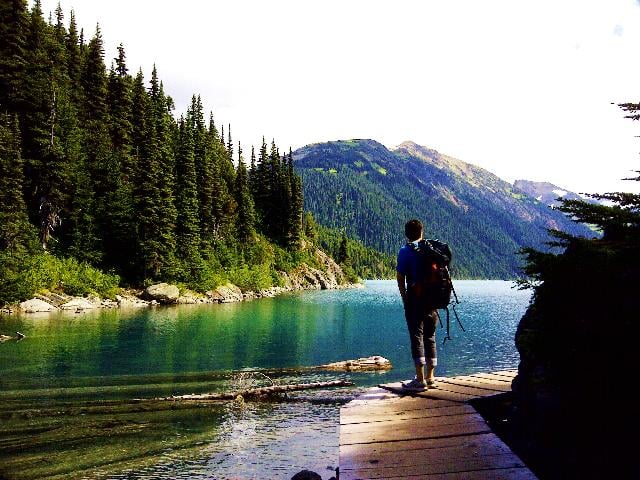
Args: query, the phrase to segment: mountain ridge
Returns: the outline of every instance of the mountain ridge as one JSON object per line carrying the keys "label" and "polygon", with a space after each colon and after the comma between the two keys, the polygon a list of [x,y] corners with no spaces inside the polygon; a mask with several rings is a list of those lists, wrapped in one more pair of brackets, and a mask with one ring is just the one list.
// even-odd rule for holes
{"label": "mountain ridge", "polygon": [[548,239],[547,229],[560,229],[587,236],[587,229],[572,222],[564,215],[515,190],[512,185],[485,169],[408,141],[391,150],[373,139],[353,139],[312,144],[293,152],[295,166],[303,178],[306,209],[310,210],[321,224],[342,229],[367,245],[393,255],[403,243],[403,224],[409,218],[417,217],[425,222],[427,235],[439,237],[451,244],[457,254],[454,268],[460,276],[471,278],[513,278],[520,275],[521,261],[515,253],[525,246],[541,247]]}

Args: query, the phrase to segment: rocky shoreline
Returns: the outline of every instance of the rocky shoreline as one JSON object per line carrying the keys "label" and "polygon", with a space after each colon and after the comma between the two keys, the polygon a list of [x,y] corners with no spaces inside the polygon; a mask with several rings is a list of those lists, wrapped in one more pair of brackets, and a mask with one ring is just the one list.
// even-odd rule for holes
{"label": "rocky shoreline", "polygon": [[207,292],[201,293],[186,290],[180,291],[178,286],[165,283],[154,284],[144,289],[125,289],[113,299],[104,299],[97,296],[75,297],[63,293],[43,292],[17,305],[4,306],[0,312],[6,314],[23,313],[27,314],[63,311],[78,313],[98,309],[127,308],[142,308],[163,305],[231,303],[262,298],[270,298],[286,292],[305,290],[316,290],[354,288],[363,287],[360,283],[347,283],[344,273],[339,265],[322,251],[318,250],[315,253],[318,261],[324,267],[322,270],[303,264],[290,273],[280,272],[283,286],[274,286],[258,292],[241,290],[238,286],[228,283]]}

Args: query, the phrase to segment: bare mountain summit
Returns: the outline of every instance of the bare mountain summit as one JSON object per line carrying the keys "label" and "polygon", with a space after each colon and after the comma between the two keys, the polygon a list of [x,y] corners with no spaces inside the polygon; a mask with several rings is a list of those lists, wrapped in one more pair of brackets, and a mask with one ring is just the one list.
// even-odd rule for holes
{"label": "bare mountain summit", "polygon": [[570,200],[581,200],[590,202],[594,201],[580,195],[557,186],[548,182],[538,182],[526,180],[516,180],[514,183],[514,189],[523,193],[531,197],[540,202],[555,208],[561,204],[558,198]]}

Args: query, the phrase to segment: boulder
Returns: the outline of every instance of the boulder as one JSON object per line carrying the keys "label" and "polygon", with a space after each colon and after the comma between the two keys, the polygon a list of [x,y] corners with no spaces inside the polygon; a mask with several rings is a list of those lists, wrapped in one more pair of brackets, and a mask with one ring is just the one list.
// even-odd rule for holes
{"label": "boulder", "polygon": [[96,308],[95,304],[84,298],[75,298],[63,304],[58,307],[62,310],[73,310],[77,311],[88,310]]}
{"label": "boulder", "polygon": [[145,291],[145,295],[146,297],[164,304],[170,304],[175,303],[179,297],[180,292],[177,286],[164,283],[161,283],[149,286]]}
{"label": "boulder", "polygon": [[194,304],[203,303],[203,299],[193,292],[191,292],[187,291],[176,300],[176,303],[181,304]]}
{"label": "boulder", "polygon": [[302,470],[294,475],[291,479],[292,480],[322,480],[322,477],[318,474],[312,471],[306,470]]}
{"label": "boulder", "polygon": [[43,291],[38,294],[34,297],[43,301],[58,308],[63,304],[70,301],[75,297],[62,293],[56,293],[47,291]]}
{"label": "boulder", "polygon": [[35,298],[28,300],[20,303],[20,307],[23,312],[28,313],[51,312],[56,310],[56,307],[42,300]]}
{"label": "boulder", "polygon": [[126,296],[116,295],[117,306],[121,308],[136,308],[145,307],[149,306],[149,302],[145,301],[133,296]]}
{"label": "boulder", "polygon": [[239,287],[230,283],[226,284],[215,289],[211,291],[207,292],[207,296],[213,301],[218,301],[216,302],[223,303],[238,302],[243,300],[243,296],[242,292]]}

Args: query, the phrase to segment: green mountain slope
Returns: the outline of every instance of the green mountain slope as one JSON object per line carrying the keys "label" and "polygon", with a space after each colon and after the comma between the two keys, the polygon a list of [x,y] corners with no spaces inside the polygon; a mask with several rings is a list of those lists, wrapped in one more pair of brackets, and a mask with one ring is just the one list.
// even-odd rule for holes
{"label": "green mountain slope", "polygon": [[410,142],[405,142],[392,152],[374,140],[348,140],[309,145],[294,152],[295,167],[303,179],[306,210],[311,211],[320,224],[336,228],[344,228],[347,234],[385,253],[394,254],[404,242],[403,227],[407,219],[418,218],[425,222],[427,236],[448,242],[454,250],[454,270],[457,276],[472,278],[513,278],[519,275],[522,260],[517,253],[523,246],[539,247],[549,239],[546,229],[555,228],[578,234],[590,235],[587,229],[570,221],[562,214],[513,189],[512,185],[485,170]]}

